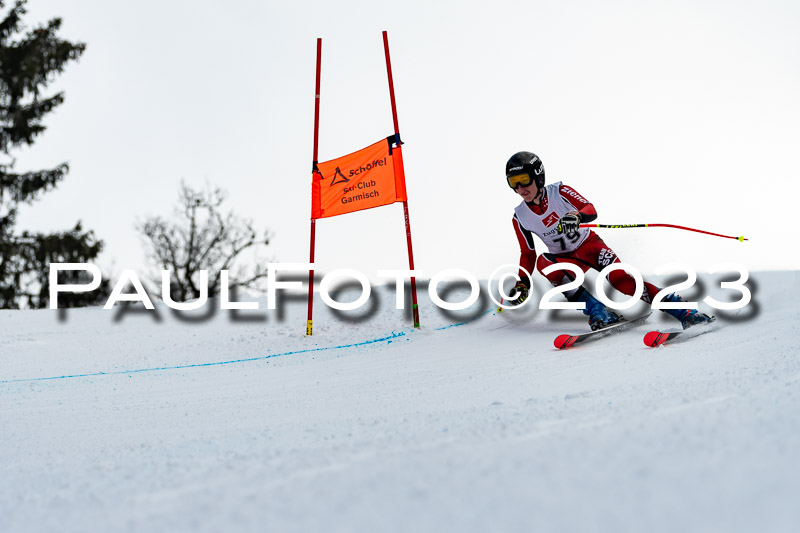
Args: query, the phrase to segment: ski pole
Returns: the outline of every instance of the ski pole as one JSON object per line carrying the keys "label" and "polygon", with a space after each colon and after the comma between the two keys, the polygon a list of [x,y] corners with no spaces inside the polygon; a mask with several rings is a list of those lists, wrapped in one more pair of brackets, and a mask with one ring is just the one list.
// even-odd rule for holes
{"label": "ski pole", "polygon": [[689,231],[725,238],[734,239],[741,242],[750,240],[742,236],[737,237],[724,235],[706,231],[683,226],[668,224],[631,224],[617,225],[595,224],[581,224],[580,228],[608,228],[612,229],[623,228],[659,227],[672,228]]}

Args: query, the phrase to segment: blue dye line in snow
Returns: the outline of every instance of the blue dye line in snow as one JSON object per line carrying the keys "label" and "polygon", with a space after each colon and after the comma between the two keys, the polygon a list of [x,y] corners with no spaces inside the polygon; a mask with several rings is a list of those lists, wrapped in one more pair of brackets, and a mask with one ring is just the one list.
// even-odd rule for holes
{"label": "blue dye line in snow", "polygon": [[[129,370],[110,371],[36,378],[29,378],[6,380],[0,380],[0,384],[12,383],[46,381],[64,379],[131,374],[160,371],[215,366],[263,360],[290,355],[363,346],[383,342],[391,343],[395,339],[406,335],[405,332],[393,333],[389,336],[350,344],[326,347],[312,348],[254,357],[226,361],[146,368]],[[435,328],[436,332],[465,325],[494,310],[490,309],[467,321]]]}
{"label": "blue dye line in snow", "polygon": [[283,356],[322,351],[356,347],[383,342],[391,343],[395,339],[406,335],[405,332],[393,333],[389,336],[350,344],[326,347],[312,348],[248,358],[217,362],[201,363],[171,366],[157,367],[139,369],[89,373],[36,378],[17,379],[7,380],[0,380],[0,384],[7,383],[32,382],[87,377],[91,377],[139,373],[192,368],[215,366],[269,359]]}
{"label": "blue dye line in snow", "polygon": [[461,326],[468,324],[476,320],[481,317],[494,311],[494,308],[488,310],[483,312],[476,316],[466,321],[435,328],[436,331],[439,331]]}

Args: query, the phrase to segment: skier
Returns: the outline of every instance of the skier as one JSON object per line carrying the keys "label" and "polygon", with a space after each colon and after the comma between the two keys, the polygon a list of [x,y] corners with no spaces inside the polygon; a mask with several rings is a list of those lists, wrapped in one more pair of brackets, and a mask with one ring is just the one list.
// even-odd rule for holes
{"label": "skier", "polygon": [[[589,223],[597,218],[597,212],[592,204],[572,188],[559,182],[545,186],[545,171],[539,156],[523,151],[513,155],[506,164],[507,183],[523,200],[515,209],[513,224],[521,248],[519,280],[509,295],[511,305],[518,305],[527,299],[531,282],[522,269],[533,272],[534,267],[541,272],[554,263],[573,263],[585,272],[590,268],[601,270],[612,263],[621,262],[615,252],[595,233],[589,229],[580,227],[580,223]],[[621,320],[620,316],[608,309],[582,286],[563,293],[569,301],[586,303],[583,313],[589,316],[589,324],[592,330],[601,329]],[[692,309],[668,309],[663,311],[680,321],[684,329],[693,325],[711,321],[711,317]],[[608,282],[620,292],[629,296],[635,293],[635,280],[623,270],[616,270],[608,275]],[[545,276],[553,286],[560,286],[575,279],[569,271],[559,270]],[[661,289],[645,281],[641,299],[649,304]],[[534,233],[544,242],[549,252],[537,255],[533,239]],[[678,294],[673,293],[663,298],[664,302],[684,302]]]}

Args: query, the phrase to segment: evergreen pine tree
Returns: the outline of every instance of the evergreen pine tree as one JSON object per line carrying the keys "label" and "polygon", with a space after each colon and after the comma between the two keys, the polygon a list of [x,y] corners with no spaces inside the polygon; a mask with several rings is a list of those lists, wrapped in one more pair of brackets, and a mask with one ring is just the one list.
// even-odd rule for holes
{"label": "evergreen pine tree", "polygon": [[[12,153],[15,148],[33,144],[37,136],[44,131],[43,118],[64,101],[64,92],[44,96],[43,91],[69,63],[78,59],[85,50],[85,43],[72,43],[57,36],[62,20],[56,17],[27,31],[22,22],[27,0],[16,0],[0,22],[0,308],[43,307],[47,305],[47,273],[50,261],[61,261],[67,258],[74,262],[89,262],[97,257],[102,247],[91,231],[84,231],[79,222],[72,231],[50,234],[14,234],[18,205],[31,203],[44,193],[54,188],[68,173],[67,162],[50,169],[15,173]],[[103,288],[75,299],[67,305],[85,305],[97,301],[107,289],[107,283]],[[5,9],[6,0],[0,0],[0,10]]]}

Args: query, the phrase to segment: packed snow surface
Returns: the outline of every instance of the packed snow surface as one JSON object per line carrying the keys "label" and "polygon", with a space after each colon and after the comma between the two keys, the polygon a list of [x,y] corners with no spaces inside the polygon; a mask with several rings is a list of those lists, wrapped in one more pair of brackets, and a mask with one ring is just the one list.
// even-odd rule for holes
{"label": "packed snow surface", "polygon": [[[794,330],[799,321],[800,272],[767,272],[751,275],[752,302],[740,312],[722,312],[708,332],[656,349],[645,347],[641,338],[650,328],[675,328],[675,320],[655,312],[646,325],[565,351],[553,349],[557,334],[587,330],[584,316],[576,311],[545,312],[534,308],[498,313],[486,298],[467,311],[447,314],[434,307],[421,289],[422,328],[415,331],[405,313],[394,309],[394,290],[378,288],[364,310],[336,314],[317,301],[313,337],[305,337],[305,298],[293,297],[275,311],[216,311],[214,306],[179,317],[160,303],[155,313],[132,308],[0,312],[0,528],[1,532],[78,531],[652,531],[800,531],[800,356]],[[703,278],[688,296],[725,295],[717,279]]]}

